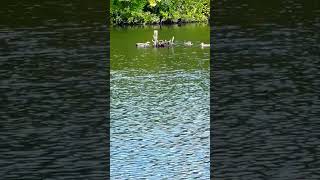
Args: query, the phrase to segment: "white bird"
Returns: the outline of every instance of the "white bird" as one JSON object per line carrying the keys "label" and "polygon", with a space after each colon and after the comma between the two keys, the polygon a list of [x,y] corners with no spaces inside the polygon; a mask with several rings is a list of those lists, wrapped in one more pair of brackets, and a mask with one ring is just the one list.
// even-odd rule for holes
{"label": "white bird", "polygon": [[204,44],[202,41],[201,46],[202,48],[206,47],[210,47],[210,44]]}
{"label": "white bird", "polygon": [[137,48],[138,47],[145,48],[150,46],[150,42],[149,41],[145,43],[136,43]]}
{"label": "white bird", "polygon": [[184,42],[184,45],[188,46],[192,46],[194,44],[190,41],[186,41],[188,42]]}

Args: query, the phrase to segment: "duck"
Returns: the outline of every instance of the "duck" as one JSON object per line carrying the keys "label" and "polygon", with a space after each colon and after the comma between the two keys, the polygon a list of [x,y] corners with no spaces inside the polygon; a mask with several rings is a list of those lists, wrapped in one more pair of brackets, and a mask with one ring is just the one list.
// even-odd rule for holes
{"label": "duck", "polygon": [[183,45],[188,46],[192,46],[194,44],[190,41],[188,41],[183,43],[185,44]]}
{"label": "duck", "polygon": [[167,47],[168,46],[168,42],[165,40],[159,40],[157,46],[158,47]]}
{"label": "duck", "polygon": [[202,41],[201,46],[202,48],[206,47],[210,47],[210,44],[204,44]]}
{"label": "duck", "polygon": [[145,43],[136,43],[136,47],[138,47],[145,48],[150,46],[150,42],[149,41]]}
{"label": "duck", "polygon": [[174,45],[174,35],[171,40],[160,40],[156,43],[155,47],[161,48],[166,47],[172,47],[170,46]]}

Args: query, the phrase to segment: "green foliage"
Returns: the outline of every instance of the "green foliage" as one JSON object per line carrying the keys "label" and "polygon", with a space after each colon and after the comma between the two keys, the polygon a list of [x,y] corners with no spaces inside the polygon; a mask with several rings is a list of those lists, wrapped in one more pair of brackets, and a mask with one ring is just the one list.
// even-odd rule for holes
{"label": "green foliage", "polygon": [[210,0],[200,0],[196,1],[192,0],[111,0],[111,18],[112,24],[148,24],[159,23],[161,20],[165,22],[177,22],[179,19],[183,22],[206,21],[208,20],[210,12]]}

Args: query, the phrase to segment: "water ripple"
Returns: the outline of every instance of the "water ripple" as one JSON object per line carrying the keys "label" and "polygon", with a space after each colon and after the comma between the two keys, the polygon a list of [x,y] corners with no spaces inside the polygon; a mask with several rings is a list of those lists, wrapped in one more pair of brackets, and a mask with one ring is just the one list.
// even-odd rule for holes
{"label": "water ripple", "polygon": [[[288,17],[279,18],[272,23],[266,23],[276,15],[271,9],[265,8],[264,12],[258,12],[260,8],[250,5],[256,8],[251,15],[255,17],[265,16],[265,20],[244,23],[240,21],[231,23],[233,26],[227,25],[231,22],[224,18],[225,14],[218,17],[219,24],[212,28],[212,37],[214,41],[213,54],[214,64],[212,68],[214,88],[212,99],[213,104],[212,115],[212,151],[213,165],[212,178],[218,179],[319,179],[319,159],[317,155],[319,148],[319,128],[320,102],[318,93],[320,89],[319,57],[318,53],[320,40],[314,24],[294,24],[280,23]],[[305,22],[315,22],[314,16],[310,16]],[[291,7],[295,6],[293,2],[303,4],[296,1],[286,1]],[[225,4],[225,6],[230,8],[233,6]],[[232,10],[220,8],[228,12]],[[283,11],[289,11],[289,7]],[[296,15],[302,12],[298,11]]]}

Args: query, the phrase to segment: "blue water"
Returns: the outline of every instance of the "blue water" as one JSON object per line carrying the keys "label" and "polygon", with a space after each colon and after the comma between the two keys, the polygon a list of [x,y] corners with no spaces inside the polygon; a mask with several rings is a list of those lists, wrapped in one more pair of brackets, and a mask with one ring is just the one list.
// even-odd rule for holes
{"label": "blue water", "polygon": [[[134,41],[126,43],[126,47],[113,45],[112,32],[111,33],[111,66],[111,86],[111,179],[209,179],[210,174],[209,141],[210,128],[209,111],[209,49],[202,49],[198,46],[187,48],[182,45],[182,41],[178,39],[175,49],[156,49],[151,48],[142,50],[135,49]],[[139,67],[125,66],[131,62],[147,62]],[[141,52],[133,55],[121,49],[127,48]],[[173,28],[173,34],[188,29],[189,27]],[[209,39],[208,28],[206,28],[207,38]]]}

